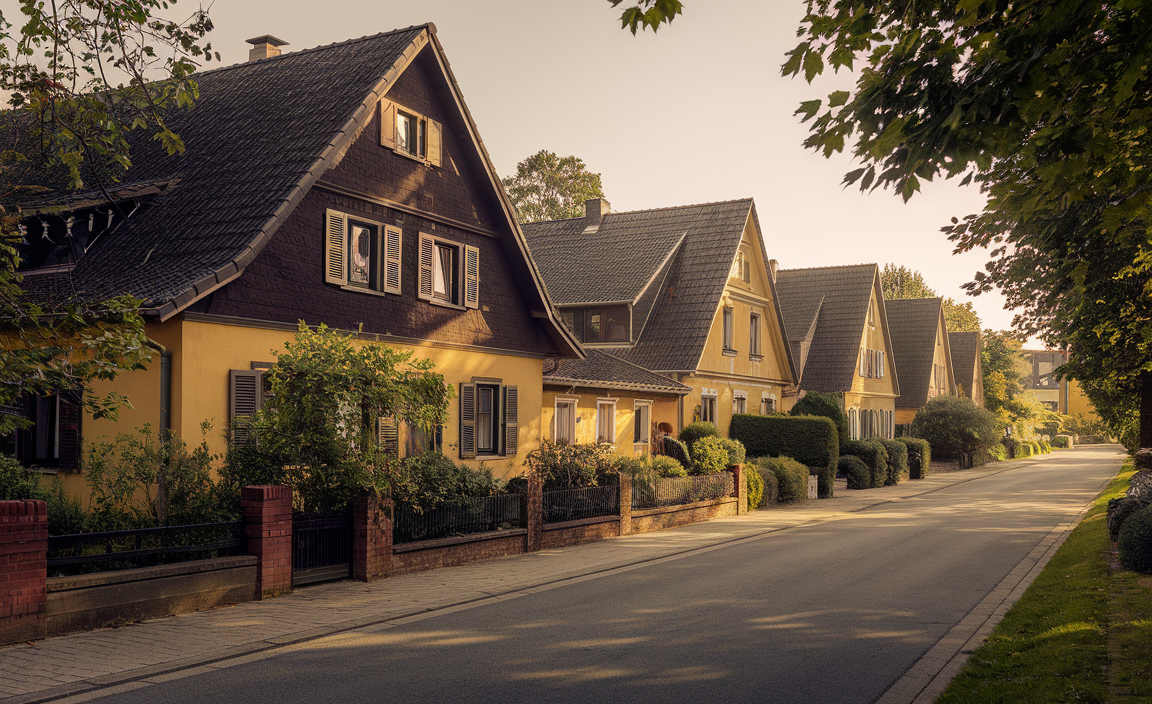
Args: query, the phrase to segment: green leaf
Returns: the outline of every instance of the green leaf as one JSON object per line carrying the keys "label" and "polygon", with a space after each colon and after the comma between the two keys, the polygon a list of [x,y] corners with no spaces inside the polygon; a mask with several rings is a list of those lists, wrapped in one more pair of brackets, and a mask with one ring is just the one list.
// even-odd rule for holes
{"label": "green leaf", "polygon": [[847,91],[835,91],[829,95],[828,104],[830,108],[835,108],[844,105],[850,97],[850,93]]}

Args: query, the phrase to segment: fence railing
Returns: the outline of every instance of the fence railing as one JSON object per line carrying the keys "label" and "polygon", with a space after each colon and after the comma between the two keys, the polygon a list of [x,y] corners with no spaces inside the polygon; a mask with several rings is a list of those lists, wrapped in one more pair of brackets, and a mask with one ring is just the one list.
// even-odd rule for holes
{"label": "fence railing", "polygon": [[647,479],[638,477],[633,479],[632,494],[632,509],[641,509],[680,505],[701,501],[723,498],[734,494],[734,484],[733,475],[727,471],[722,473],[696,476]]}
{"label": "fence railing", "polygon": [[619,515],[620,508],[619,499],[619,487],[614,485],[547,491],[543,491],[543,523],[552,523],[607,516]]}
{"label": "fence railing", "polygon": [[58,575],[143,567],[182,561],[243,553],[245,545],[242,522],[221,523],[175,526],[53,536],[48,537],[47,566],[50,574]]}
{"label": "fence railing", "polygon": [[504,494],[466,500],[458,504],[425,510],[421,513],[403,504],[395,506],[395,517],[393,529],[393,543],[396,544],[471,534],[509,528],[517,528],[523,526],[522,503],[522,494]]}

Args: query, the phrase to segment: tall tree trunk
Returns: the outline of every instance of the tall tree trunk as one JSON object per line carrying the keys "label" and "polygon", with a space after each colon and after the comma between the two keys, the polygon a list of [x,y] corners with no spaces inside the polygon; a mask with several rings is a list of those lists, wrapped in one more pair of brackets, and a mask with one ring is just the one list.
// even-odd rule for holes
{"label": "tall tree trunk", "polygon": [[1139,442],[1141,448],[1152,448],[1152,372],[1144,371],[1140,373],[1140,423]]}

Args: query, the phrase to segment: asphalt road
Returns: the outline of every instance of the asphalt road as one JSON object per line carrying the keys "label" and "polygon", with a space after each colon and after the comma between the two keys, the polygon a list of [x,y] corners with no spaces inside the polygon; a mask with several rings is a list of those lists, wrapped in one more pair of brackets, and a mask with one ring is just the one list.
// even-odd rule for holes
{"label": "asphalt road", "polygon": [[308,702],[351,701],[426,702],[870,702],[876,699],[1011,571],[1052,528],[1073,518],[1120,467],[1115,447],[1064,451],[1057,456],[910,499],[885,504],[836,520],[512,597],[507,600],[333,636],[279,651],[273,656],[115,695],[116,702]]}

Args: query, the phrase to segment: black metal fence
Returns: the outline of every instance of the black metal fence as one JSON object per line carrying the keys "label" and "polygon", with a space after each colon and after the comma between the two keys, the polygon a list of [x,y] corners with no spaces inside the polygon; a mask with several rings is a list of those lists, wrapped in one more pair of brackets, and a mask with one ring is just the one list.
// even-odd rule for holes
{"label": "black metal fence", "polygon": [[351,513],[347,511],[321,514],[297,514],[293,516],[292,562],[293,582],[296,586],[349,577],[352,551]]}
{"label": "black metal fence", "polygon": [[612,485],[561,490],[543,491],[543,523],[552,523],[606,516],[619,515],[619,487]]}
{"label": "black metal fence", "polygon": [[49,575],[56,576],[135,568],[245,553],[245,543],[242,522],[221,523],[175,526],[53,536],[48,537],[47,564]]}
{"label": "black metal fence", "polygon": [[471,534],[523,526],[522,494],[505,494],[465,500],[458,504],[418,512],[403,504],[395,506],[395,516],[392,541],[396,544]]}
{"label": "black metal fence", "polygon": [[729,472],[687,477],[659,478],[651,479],[637,478],[633,479],[632,496],[632,509],[641,509],[680,505],[732,496],[734,492],[734,484],[733,475]]}

